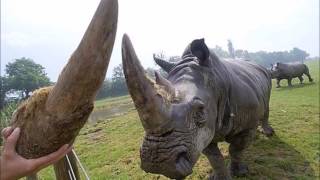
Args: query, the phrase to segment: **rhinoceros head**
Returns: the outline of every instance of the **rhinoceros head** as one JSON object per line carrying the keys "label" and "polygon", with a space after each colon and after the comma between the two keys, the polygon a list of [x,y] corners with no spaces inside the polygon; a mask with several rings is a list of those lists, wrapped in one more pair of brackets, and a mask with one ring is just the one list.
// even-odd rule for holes
{"label": "rhinoceros head", "polygon": [[281,64],[279,63],[274,63],[276,64],[271,64],[271,77],[272,79],[277,78],[280,74],[280,68]]}
{"label": "rhinoceros head", "polygon": [[165,63],[164,69],[169,71],[167,78],[163,78],[160,74],[156,73],[156,80],[154,81],[146,76],[146,74],[138,59],[130,40],[128,36],[124,35],[122,42],[122,55],[124,72],[128,88],[133,100],[145,131],[145,135],[143,143],[140,150],[141,164],[141,168],[147,172],[162,174],[168,177],[178,179],[182,178],[192,173],[192,169],[202,151],[212,140],[215,130],[215,124],[219,114],[218,109],[220,99],[220,95],[212,92],[222,92],[213,90],[218,87],[213,85],[214,79],[211,79],[210,72],[211,60],[214,55],[210,55],[209,50],[205,44],[203,39],[195,40],[188,46],[182,57],[180,62],[176,64]]}

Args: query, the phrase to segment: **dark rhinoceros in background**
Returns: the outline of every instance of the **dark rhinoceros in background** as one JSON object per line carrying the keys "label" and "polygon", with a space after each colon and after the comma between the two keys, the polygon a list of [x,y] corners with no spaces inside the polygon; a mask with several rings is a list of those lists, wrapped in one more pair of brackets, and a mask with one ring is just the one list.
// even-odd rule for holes
{"label": "dark rhinoceros in background", "polygon": [[292,86],[292,84],[291,82],[293,78],[299,78],[301,85],[303,82],[303,74],[307,75],[309,79],[309,82],[312,82],[313,80],[310,75],[309,72],[307,65],[300,63],[281,63],[279,62],[271,66],[271,74],[272,78],[277,80],[277,88],[280,87],[280,81],[283,79],[287,79],[288,81],[288,86]]}
{"label": "dark rhinoceros in background", "polygon": [[[258,65],[244,61],[228,61],[220,60],[214,53],[210,52],[203,39],[195,40],[188,46],[182,56],[180,61],[175,64],[169,63],[160,63],[168,73],[167,79],[157,73],[155,82],[147,76],[140,63],[128,36],[124,35],[122,42],[122,49],[123,67],[127,85],[145,131],[145,137],[140,150],[141,168],[147,172],[162,174],[170,178],[181,179],[192,173],[192,169],[201,153],[205,154],[215,171],[214,179],[231,179],[231,175],[241,176],[246,174],[248,170],[242,159],[242,152],[252,140],[256,132],[257,127],[261,122],[264,133],[271,136],[274,130],[268,125],[270,91],[271,87],[271,75],[266,69]],[[222,140],[230,143],[229,150],[231,161],[230,172],[225,166],[223,157],[217,145]]]}

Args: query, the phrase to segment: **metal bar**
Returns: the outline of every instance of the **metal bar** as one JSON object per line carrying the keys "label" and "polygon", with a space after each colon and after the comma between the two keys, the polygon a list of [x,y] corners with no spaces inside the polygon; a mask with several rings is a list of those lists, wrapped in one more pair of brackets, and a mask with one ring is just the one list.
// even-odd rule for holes
{"label": "metal bar", "polygon": [[67,154],[66,153],[66,158],[70,168],[73,178],[73,180],[76,180],[76,178],[71,164],[69,158]]}
{"label": "metal bar", "polygon": [[74,150],[73,148],[72,151],[72,152],[76,158],[76,159],[79,164],[81,169],[86,177],[86,180],[90,180],[90,179],[87,173],[86,172],[86,171],[80,161],[80,160],[77,155],[75,151]]}

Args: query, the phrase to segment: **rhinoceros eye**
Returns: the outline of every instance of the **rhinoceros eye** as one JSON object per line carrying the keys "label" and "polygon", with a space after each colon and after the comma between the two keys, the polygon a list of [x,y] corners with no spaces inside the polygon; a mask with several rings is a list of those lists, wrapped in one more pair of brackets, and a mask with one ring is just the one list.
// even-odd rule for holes
{"label": "rhinoceros eye", "polygon": [[204,103],[199,99],[194,99],[192,103],[192,112],[191,116],[193,120],[197,127],[203,127],[206,122],[205,107]]}

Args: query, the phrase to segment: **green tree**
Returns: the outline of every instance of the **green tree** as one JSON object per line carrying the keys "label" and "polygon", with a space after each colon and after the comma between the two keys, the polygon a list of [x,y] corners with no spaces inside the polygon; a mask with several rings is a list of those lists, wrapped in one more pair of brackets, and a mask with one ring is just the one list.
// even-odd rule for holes
{"label": "green tree", "polygon": [[2,110],[5,105],[5,102],[6,94],[8,91],[8,79],[6,77],[2,76],[0,76],[0,110]]}
{"label": "green tree", "polygon": [[235,57],[245,59],[249,59],[249,52],[247,50],[237,49],[236,51],[235,49],[234,55],[235,53]]}
{"label": "green tree", "polygon": [[[270,66],[270,64],[273,64],[277,62],[288,63],[288,62],[301,61],[303,64],[304,60],[310,55],[308,53],[298,48],[293,48],[293,49],[288,52],[289,51],[276,51],[272,52],[260,51],[256,52],[248,53],[249,59],[251,59],[259,64],[260,64],[266,67]],[[237,50],[236,52],[239,53],[241,52]]]}
{"label": "green tree", "polygon": [[44,67],[39,64],[36,64],[32,59],[26,58],[22,57],[24,58],[17,59],[12,63],[8,63],[6,66],[6,71],[8,83],[8,89],[12,90],[16,92],[21,92],[21,95],[23,99],[27,98],[30,96],[30,92],[40,87],[50,85],[50,81],[44,69],[46,69]]}
{"label": "green tree", "polygon": [[103,98],[111,96],[112,86],[112,81],[108,79],[105,79],[102,85],[97,94],[96,99],[103,99]]}
{"label": "green tree", "polygon": [[112,80],[112,90],[113,96],[119,95],[123,95],[128,93],[126,83],[125,77],[124,76],[122,64],[120,64],[113,69]]}
{"label": "green tree", "polygon": [[220,58],[225,58],[229,57],[228,52],[222,49],[222,47],[221,47],[217,45],[216,44],[215,48],[210,49]]}
{"label": "green tree", "polygon": [[231,40],[228,40],[228,45],[227,43],[228,48],[229,56],[234,59],[235,57],[235,51],[232,43]]}
{"label": "green tree", "polygon": [[295,47],[289,52],[294,56],[295,59],[302,62],[303,64],[304,62],[304,61],[309,55],[307,52]]}

